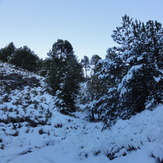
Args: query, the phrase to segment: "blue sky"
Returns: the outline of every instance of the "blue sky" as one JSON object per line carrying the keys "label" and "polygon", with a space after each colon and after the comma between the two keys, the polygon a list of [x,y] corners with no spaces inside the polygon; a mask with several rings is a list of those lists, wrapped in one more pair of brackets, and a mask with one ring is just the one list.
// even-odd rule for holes
{"label": "blue sky", "polygon": [[47,53],[51,48],[53,43],[59,39],[68,40],[72,45],[74,49],[75,53],[80,60],[85,55],[90,57],[94,54],[97,54],[104,58],[107,49],[115,45],[111,37],[112,32],[116,27],[120,25],[122,16],[126,14],[134,18],[145,22],[149,20],[156,20],[163,24],[163,0],[94,0],[0,0],[0,48],[4,47],[9,43],[13,41],[17,48],[26,45],[37,54],[44,59],[47,55]]}

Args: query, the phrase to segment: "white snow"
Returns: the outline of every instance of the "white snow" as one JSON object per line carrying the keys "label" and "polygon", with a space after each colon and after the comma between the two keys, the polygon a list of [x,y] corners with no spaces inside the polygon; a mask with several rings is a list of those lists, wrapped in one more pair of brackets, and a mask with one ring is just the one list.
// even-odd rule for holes
{"label": "white snow", "polygon": [[[1,129],[1,136],[5,145],[4,150],[0,150],[0,154],[1,162],[21,163],[30,162],[54,162],[58,163],[67,161],[71,163],[76,162],[81,162],[85,163],[90,162],[101,162],[105,163],[109,162],[118,163],[122,162],[129,163],[130,161],[134,162],[147,163],[153,163],[156,161],[151,157],[152,155],[158,158],[163,159],[163,143],[162,139],[163,133],[163,122],[162,118],[163,112],[163,106],[159,106],[153,111],[145,111],[133,117],[129,120],[120,120],[109,130],[102,130],[103,124],[101,123],[92,123],[88,122],[84,119],[71,117],[58,113],[57,111],[53,112],[53,115],[51,119],[51,125],[39,126],[34,128],[25,126],[17,130],[20,136],[14,137],[9,134],[14,130],[7,125],[2,125]],[[115,159],[110,161],[105,155],[108,153],[115,153]],[[40,129],[44,130],[44,134],[39,134]],[[2,131],[3,129],[6,129],[7,137]],[[78,117],[79,116],[84,113],[78,113]],[[125,153],[127,155],[122,157]],[[29,130],[27,134],[27,129]]]}
{"label": "white snow", "polygon": [[[10,97],[10,102],[4,102],[0,104],[0,114],[5,120],[9,117],[18,117],[33,116],[33,120],[37,122],[35,115],[44,120],[48,108],[52,114],[47,124],[43,125],[40,124],[35,127],[30,126],[27,122],[11,123],[6,123],[0,122],[0,163],[52,163],[111,163],[156,163],[156,159],[163,160],[163,121],[162,117],[163,113],[163,105],[159,105],[153,111],[147,110],[134,116],[128,120],[120,120],[113,126],[109,129],[103,129],[103,123],[99,122],[95,123],[87,121],[86,114],[82,108],[77,112],[70,115],[64,115],[58,112],[54,105],[55,97],[52,96],[45,91],[46,84],[40,76],[41,86],[32,88],[24,87],[24,89],[11,92]],[[26,96],[27,94],[32,103],[24,109],[23,106],[27,105]],[[23,104],[14,105],[21,97]],[[38,104],[36,109],[32,102],[34,102]],[[10,112],[9,108],[13,108],[14,112]],[[113,160],[109,160],[109,158],[114,158]],[[9,66],[10,70],[13,69]]]}
{"label": "white snow", "polygon": [[142,68],[142,64],[140,65],[135,65],[131,67],[127,74],[123,77],[121,82],[118,86],[118,90],[120,90],[120,94],[121,96],[127,92],[125,85],[125,83],[132,79],[132,78],[134,74],[132,74]]}

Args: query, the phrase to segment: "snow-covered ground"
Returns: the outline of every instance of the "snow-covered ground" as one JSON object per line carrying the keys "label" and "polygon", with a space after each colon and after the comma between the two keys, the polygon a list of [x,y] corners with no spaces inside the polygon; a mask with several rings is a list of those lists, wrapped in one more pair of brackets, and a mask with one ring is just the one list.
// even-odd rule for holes
{"label": "snow-covered ground", "polygon": [[[45,90],[46,84],[41,77],[36,76],[40,81],[40,86],[31,88],[27,86],[20,89],[11,90],[6,102],[1,99],[0,106],[0,163],[65,163],[135,163],[155,163],[163,159],[163,106],[161,105],[156,108],[152,111],[147,110],[134,116],[128,120],[120,120],[113,126],[109,129],[103,129],[103,124],[100,122],[95,123],[87,121],[87,114],[82,108],[77,112],[68,116],[60,113],[57,110],[54,106],[55,97],[52,96]],[[14,121],[14,123],[7,122],[7,119],[15,119],[19,117],[24,117],[19,121]],[[13,69],[8,65],[5,66],[9,66],[7,70],[9,74]],[[5,68],[0,64],[0,68]],[[31,125],[35,123],[38,125]],[[48,120],[46,119],[48,115]]]}
{"label": "snow-covered ground", "polygon": [[[59,163],[67,162],[72,163],[91,163],[89,162],[98,163],[106,163],[110,162],[115,163],[123,163],[121,162],[130,163],[155,163],[155,159],[152,156],[162,159],[163,157],[163,119],[162,121],[163,110],[162,106],[158,106],[154,111],[146,111],[133,117],[129,120],[120,120],[109,130],[102,130],[102,123],[91,123],[82,118],[84,113],[77,112],[76,118],[67,116],[61,114],[56,111],[53,112],[53,116],[51,118],[51,125],[47,125],[35,127],[26,127],[25,125],[18,130],[19,134],[18,136],[12,136],[8,134],[14,130],[8,125],[1,126],[1,130],[6,129],[7,136],[1,133],[4,145],[4,149],[0,151],[0,162],[23,163],[33,162],[44,163],[48,162]],[[109,160],[105,155],[113,154],[116,158],[113,160]]]}

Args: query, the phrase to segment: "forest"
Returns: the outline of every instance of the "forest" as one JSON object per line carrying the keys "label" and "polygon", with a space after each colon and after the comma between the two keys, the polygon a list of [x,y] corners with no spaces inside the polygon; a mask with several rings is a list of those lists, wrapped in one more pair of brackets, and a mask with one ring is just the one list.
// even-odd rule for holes
{"label": "forest", "polygon": [[113,32],[111,37],[118,45],[114,47],[108,47],[107,54],[103,60],[100,55],[94,54],[90,59],[87,55],[80,61],[78,60],[76,55],[74,54],[73,47],[69,41],[65,40],[59,39],[52,45],[52,49],[47,53],[47,57],[45,59],[41,59],[27,46],[16,48],[13,42],[9,43],[6,47],[0,49],[0,61],[9,63],[42,76],[45,77],[47,82],[52,89],[51,94],[57,97],[55,104],[60,112],[64,114],[69,114],[78,110],[78,103],[83,104],[88,112],[88,114],[90,121],[99,121],[104,122],[105,127],[110,127],[120,119],[128,119],[137,114],[145,110],[152,110],[160,104],[162,104],[162,79],[163,57],[163,28],[161,23],[150,20],[145,23],[125,15],[122,18],[121,26],[117,27]]}

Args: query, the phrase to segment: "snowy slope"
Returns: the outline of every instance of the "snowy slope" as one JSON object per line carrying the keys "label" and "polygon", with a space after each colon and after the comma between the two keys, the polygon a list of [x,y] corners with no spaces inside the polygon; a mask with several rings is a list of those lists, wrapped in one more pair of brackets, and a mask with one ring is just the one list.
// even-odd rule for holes
{"label": "snowy slope", "polygon": [[[119,120],[112,128],[103,130],[103,123],[92,123],[87,121],[86,117],[86,113],[82,110],[70,115],[71,116],[64,115],[58,112],[54,105],[55,97],[49,94],[46,89],[47,85],[42,77],[37,76],[21,70],[15,72],[24,76],[23,77],[27,75],[30,79],[32,76],[38,79],[40,84],[32,87],[25,85],[20,88],[16,88],[8,93],[8,99],[6,102],[3,93],[7,93],[6,90],[1,89],[0,120],[0,163],[4,163],[8,162],[13,163],[29,163],[27,162],[36,163],[65,163],[63,162],[72,163],[118,163],[156,163],[156,160],[163,160],[163,121],[162,117],[163,113],[163,106],[159,106],[152,111],[145,111],[135,116],[128,120]],[[7,64],[1,64],[0,66],[1,72],[8,74],[15,70],[15,68]],[[13,119],[21,119],[18,121],[13,121]],[[20,101],[18,105],[16,101]],[[12,121],[11,123],[8,119]]]}

